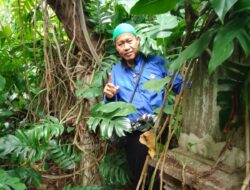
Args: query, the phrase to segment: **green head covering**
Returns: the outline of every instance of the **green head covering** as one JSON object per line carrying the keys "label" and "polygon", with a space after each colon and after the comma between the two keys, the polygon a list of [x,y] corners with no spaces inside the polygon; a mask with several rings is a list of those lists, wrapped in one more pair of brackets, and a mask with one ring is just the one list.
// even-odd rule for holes
{"label": "green head covering", "polygon": [[117,26],[116,27],[113,32],[113,40],[115,41],[117,36],[118,36],[124,33],[130,33],[136,36],[137,34],[135,28],[131,25],[126,23],[122,23]]}

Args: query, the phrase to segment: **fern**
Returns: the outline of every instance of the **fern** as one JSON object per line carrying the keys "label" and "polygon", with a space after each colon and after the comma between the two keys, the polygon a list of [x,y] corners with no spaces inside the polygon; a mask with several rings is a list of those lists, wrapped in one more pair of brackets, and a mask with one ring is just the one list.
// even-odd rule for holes
{"label": "fern", "polygon": [[56,144],[54,142],[50,148],[49,154],[52,160],[62,168],[65,169],[71,169],[75,167],[76,166],[76,162],[80,160],[80,158],[73,150],[71,145],[63,145],[59,144],[59,145]]}
{"label": "fern", "polygon": [[40,123],[36,125],[31,129],[23,131],[22,130],[18,130],[15,135],[7,135],[1,138],[0,139],[0,144],[2,145],[0,148],[0,158],[3,158],[9,154],[11,154],[13,159],[17,159],[21,162],[28,160],[31,162],[37,161],[42,159],[45,154],[49,144],[48,144],[50,139],[57,136],[61,135],[64,129],[62,125],[59,123],[57,119],[52,117],[48,117],[40,122]]}
{"label": "fern", "polygon": [[18,190],[25,190],[26,188],[25,184],[21,183],[19,178],[9,176],[4,170],[0,169],[0,189],[9,190],[13,190],[11,189]]}
{"label": "fern", "polygon": [[130,171],[127,164],[126,157],[124,151],[120,151],[119,153],[106,155],[102,164],[101,164],[99,169],[101,174],[105,180],[108,184],[125,185],[129,184],[131,182]]}

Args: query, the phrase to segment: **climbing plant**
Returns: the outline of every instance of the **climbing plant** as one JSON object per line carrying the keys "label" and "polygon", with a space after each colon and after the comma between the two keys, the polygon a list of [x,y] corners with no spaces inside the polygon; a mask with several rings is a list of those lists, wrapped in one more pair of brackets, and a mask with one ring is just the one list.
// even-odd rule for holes
{"label": "climbing plant", "polygon": [[[206,55],[208,71],[210,75],[218,71],[222,72],[222,76],[218,82],[223,88],[217,95],[217,103],[221,106],[220,117],[220,127],[226,131],[239,126],[249,106],[249,80],[250,28],[249,21],[250,5],[249,0],[194,0],[190,1],[172,0],[159,0],[155,1],[139,0],[128,1],[90,0],[84,1],[83,8],[86,18],[87,25],[82,28],[76,28],[83,25],[77,19],[79,15],[78,5],[79,1],[72,1],[73,10],[70,18],[64,18],[62,13],[67,11],[63,6],[56,8],[53,4],[61,5],[59,1],[21,0],[12,0],[8,1],[0,0],[0,129],[0,186],[4,188],[24,189],[25,187],[40,186],[43,180],[49,178],[50,169],[59,168],[67,177],[67,172],[71,172],[69,178],[83,171],[76,171],[80,161],[79,152],[84,152],[83,159],[88,155],[93,158],[92,152],[87,154],[80,145],[79,139],[88,139],[94,133],[100,134],[101,140],[98,145],[104,147],[102,139],[107,140],[115,133],[120,136],[129,131],[128,123],[124,117],[134,111],[133,107],[120,102],[116,104],[103,105],[102,88],[108,79],[108,74],[112,66],[120,60],[116,55],[112,39],[112,30],[119,22],[130,22],[135,26],[141,39],[141,51],[147,54],[152,53],[160,54],[170,61],[170,70],[175,71],[182,71],[187,69],[186,77],[187,81],[194,62]],[[78,186],[68,185],[63,189],[115,189],[117,184],[122,185],[129,181],[129,176],[118,168],[125,163],[119,156],[113,166],[109,168],[110,156],[101,156],[93,159],[96,165],[100,166],[101,176],[105,182],[94,186]],[[144,86],[149,90],[156,91],[168,84],[171,79],[167,78],[160,81],[152,81]],[[97,41],[94,47],[83,49],[82,42],[87,37],[85,27],[89,27],[90,38]],[[178,121],[180,109],[173,106],[162,110],[169,114],[175,112],[174,121]],[[81,31],[85,32],[84,38],[75,31]],[[93,54],[95,49],[98,53],[98,58]],[[67,19],[73,21],[69,23],[63,22]],[[96,106],[89,110],[91,104]],[[156,111],[161,114],[161,109]]]}

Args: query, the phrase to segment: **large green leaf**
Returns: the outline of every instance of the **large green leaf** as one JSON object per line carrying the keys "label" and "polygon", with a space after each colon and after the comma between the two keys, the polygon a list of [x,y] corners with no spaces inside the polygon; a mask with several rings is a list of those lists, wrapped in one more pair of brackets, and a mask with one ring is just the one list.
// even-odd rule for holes
{"label": "large green leaf", "polygon": [[247,31],[243,29],[244,30],[241,30],[239,34],[238,33],[237,38],[240,44],[244,51],[246,56],[248,56],[250,53],[250,37],[248,32],[247,34]]}
{"label": "large green leaf", "polygon": [[107,118],[101,117],[91,117],[88,121],[87,123],[90,130],[94,130],[95,131],[97,127],[100,129],[100,136],[106,139],[110,139],[111,138],[113,133],[115,132],[117,136],[121,137],[124,136],[125,136],[125,132],[131,132],[131,128],[130,121],[129,119],[125,117],[121,117],[114,119]]}
{"label": "large green leaf", "polygon": [[243,12],[244,11],[248,11],[249,13],[250,9],[250,1],[248,0],[237,0],[239,1],[235,4],[234,9],[234,13]]}
{"label": "large green leaf", "polygon": [[150,80],[144,83],[143,86],[144,89],[155,92],[159,92],[162,91],[166,84],[170,82],[171,78],[170,77],[166,77],[162,79],[156,79]]}
{"label": "large green leaf", "polygon": [[124,8],[127,12],[129,14],[131,9],[135,4],[137,1],[138,0],[119,0],[117,3],[121,5],[123,5]]}
{"label": "large green leaf", "polygon": [[226,14],[233,6],[237,1],[238,0],[210,0],[211,3],[213,8],[218,16],[223,23],[224,19],[224,18]]}
{"label": "large green leaf", "polygon": [[76,95],[79,96],[81,95],[85,98],[92,98],[97,97],[101,95],[102,95],[102,91],[100,87],[94,86],[92,87],[91,87],[84,89],[80,89],[76,90]]}
{"label": "large green leaf", "polygon": [[161,31],[162,30],[167,30],[175,28],[178,24],[179,22],[176,16],[174,16],[169,13],[164,13],[166,14],[161,14],[156,16],[156,22],[159,23]]}
{"label": "large green leaf", "polygon": [[216,49],[213,50],[212,56],[209,62],[208,71],[209,69],[209,74],[210,74],[220,65],[226,60],[230,57],[233,52],[234,48],[234,45],[232,41],[228,43],[227,42],[227,46],[222,45],[221,49],[217,50],[219,49],[214,50]]}
{"label": "large green leaf", "polygon": [[11,110],[7,109],[3,108],[5,109],[0,109],[0,120],[2,118],[6,118],[14,114]]}
{"label": "large green leaf", "polygon": [[60,167],[66,169],[71,169],[75,168],[76,164],[76,161],[79,160],[78,155],[73,150],[73,146],[71,145],[64,145],[53,143],[51,143],[51,146],[49,150],[49,154],[52,160]]}
{"label": "large green leaf", "polygon": [[21,162],[28,160],[30,162],[41,160],[46,153],[48,146],[48,142],[52,141],[52,137],[57,137],[63,133],[64,127],[59,123],[57,119],[52,117],[49,117],[40,121],[40,123],[35,125],[32,129],[24,130],[20,130],[20,129],[16,131],[15,135],[7,135],[0,138],[0,157],[4,158],[7,154],[11,154],[13,158],[17,159]]}
{"label": "large green leaf", "polygon": [[0,145],[1,143],[0,150],[0,158],[3,158],[8,154],[15,150],[16,147],[20,146],[21,142],[20,141],[16,136],[12,135],[6,135],[8,136],[1,137],[0,140]]}
{"label": "large green leaf", "polygon": [[102,105],[98,108],[97,108],[96,112],[97,111],[105,113],[111,113],[115,111],[116,111],[114,116],[113,114],[113,118],[115,116],[126,116],[135,112],[136,110],[134,106],[132,104],[123,102],[110,102],[110,103]]}
{"label": "large green leaf", "polygon": [[130,124],[130,120],[127,118],[118,118],[114,120],[115,124],[116,124],[114,129],[115,129],[116,134],[120,137],[127,135],[123,132],[131,132],[132,129]]}
{"label": "large green leaf", "polygon": [[203,52],[208,46],[215,32],[215,30],[213,29],[211,29],[202,34],[200,38],[196,40],[190,45],[182,52],[181,52],[176,60],[170,65],[170,69],[173,71],[175,71],[179,69],[188,59],[192,59],[197,57],[203,53]]}
{"label": "large green leaf", "polygon": [[[109,124],[111,123],[111,120],[109,119],[103,118],[100,124],[100,132],[101,136],[107,139],[111,137],[111,134],[109,137],[109,132],[112,131],[113,133],[113,125]],[[110,128],[112,129],[109,129]]]}
{"label": "large green leaf", "polygon": [[132,7],[131,12],[133,14],[142,14],[153,15],[158,14],[165,13],[173,9],[176,5],[179,0],[140,0]]}
{"label": "large green leaf", "polygon": [[87,126],[88,124],[89,128],[95,132],[96,132],[96,129],[100,122],[101,122],[101,118],[97,117],[90,117],[88,121],[87,122]]}
{"label": "large green leaf", "polygon": [[11,176],[20,178],[23,181],[31,183],[37,187],[37,188],[40,187],[42,179],[41,174],[36,170],[27,166],[22,167],[18,166],[18,168],[14,168],[13,170],[9,170],[8,173]]}
{"label": "large green leaf", "polygon": [[57,118],[50,116],[48,116],[44,119],[42,119],[38,122],[40,123],[35,124],[33,128],[25,131],[25,133],[29,136],[34,137],[38,140],[42,139],[46,139],[47,140],[53,138],[51,137],[56,137],[60,136],[63,132],[64,131],[64,127],[59,121]]}
{"label": "large green leaf", "polygon": [[5,78],[1,75],[0,76],[0,91],[2,91],[4,89],[6,82]]}
{"label": "large green leaf", "polygon": [[208,69],[210,74],[220,65],[226,60],[229,58],[233,51],[234,47],[233,41],[235,37],[239,35],[242,32],[243,28],[248,21],[249,19],[236,18],[221,28],[220,29],[217,34],[214,40],[213,49],[210,61],[209,60],[209,65]]}
{"label": "large green leaf", "polygon": [[19,178],[9,176],[4,170],[0,169],[0,189],[9,190],[25,190],[26,188],[25,184],[21,183]]}
{"label": "large green leaf", "polygon": [[172,33],[173,32],[167,31],[162,31],[158,33],[157,34],[156,38],[165,38],[169,37]]}

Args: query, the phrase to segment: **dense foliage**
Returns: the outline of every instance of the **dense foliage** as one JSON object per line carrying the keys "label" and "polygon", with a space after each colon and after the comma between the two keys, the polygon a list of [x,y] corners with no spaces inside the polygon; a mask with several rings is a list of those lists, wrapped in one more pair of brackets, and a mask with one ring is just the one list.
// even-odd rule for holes
{"label": "dense foliage", "polygon": [[[78,80],[76,82],[77,89],[73,98],[91,99],[97,99],[97,104],[92,109],[88,122],[89,129],[100,134],[105,139],[109,139],[114,132],[119,136],[123,136],[125,131],[129,132],[128,122],[123,117],[135,111],[132,106],[120,102],[104,106],[101,100],[102,92],[101,88],[107,79],[107,74],[117,59],[111,38],[112,29],[120,22],[129,22],[135,25],[141,40],[141,49],[145,54],[152,53],[160,54],[171,61],[170,68],[174,71],[183,71],[183,68],[188,68],[186,80],[190,79],[189,70],[198,59],[208,66],[209,74],[220,71],[222,76],[218,83],[224,88],[218,93],[217,100],[221,107],[220,116],[220,124],[222,129],[228,129],[242,125],[242,118],[249,108],[250,80],[250,67],[249,63],[250,47],[250,0],[194,0],[190,1],[172,0],[160,0],[154,1],[138,0],[127,1],[119,0],[115,1],[107,0],[86,0],[84,6],[84,11],[87,16],[92,36],[98,36],[105,41],[103,48],[100,52],[103,58],[96,65],[96,70],[93,74],[93,80],[89,82]],[[65,50],[71,43],[54,13],[48,8],[50,22],[52,29],[45,35],[43,27],[47,21],[44,15],[45,2],[37,0],[12,0],[8,2],[0,0],[0,145],[0,189],[12,189],[21,190],[27,188],[40,187],[42,180],[42,174],[48,172],[55,166],[67,172],[75,170],[80,160],[79,151],[73,144],[72,129],[62,118],[58,119],[55,115],[50,115],[43,106],[43,92],[49,89],[41,88],[45,71],[44,56],[44,47],[50,48],[52,52],[57,52],[53,46],[47,47],[44,37],[53,42],[55,32],[58,37],[61,49]],[[107,155],[100,166],[100,171],[106,186],[83,187],[70,185],[63,189],[114,189],[129,182],[124,163],[124,158],[119,156],[111,161],[111,156]],[[166,78],[159,81],[151,81],[143,87],[149,90],[157,91],[169,83],[170,79]],[[170,113],[175,109],[171,105],[165,112]],[[173,103],[173,96],[168,96],[169,101]],[[125,170],[120,170],[122,164]],[[108,167],[112,161],[112,168]]]}

